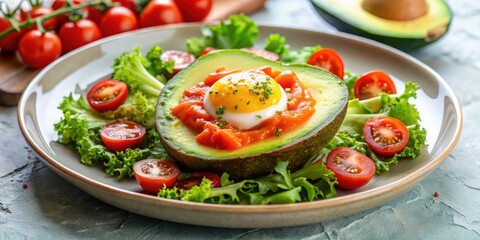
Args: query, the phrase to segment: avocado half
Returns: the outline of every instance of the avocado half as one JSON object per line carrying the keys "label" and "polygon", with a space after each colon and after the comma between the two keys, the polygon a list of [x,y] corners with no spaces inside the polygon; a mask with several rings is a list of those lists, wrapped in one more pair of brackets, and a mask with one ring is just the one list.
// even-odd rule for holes
{"label": "avocado half", "polygon": [[314,7],[321,16],[329,23],[341,31],[365,37],[389,45],[406,52],[414,50],[432,43],[441,38],[448,31],[453,15],[451,10],[444,0],[426,0],[427,8],[426,14],[412,20],[404,21],[389,20],[381,17],[376,16],[366,11],[362,6],[363,0],[311,0]]}
{"label": "avocado half", "polygon": [[[272,172],[279,161],[289,161],[289,169],[294,170],[301,168],[307,161],[316,156],[319,152],[334,136],[338,130],[346,114],[348,98],[348,92],[344,83],[334,75],[319,68],[306,65],[285,65],[278,62],[274,62],[240,50],[219,50],[201,57],[169,81],[159,95],[156,112],[156,126],[162,144],[167,153],[181,165],[192,171],[207,171],[220,173],[227,172],[234,179],[245,179],[265,175]],[[171,114],[171,108],[177,105],[183,94],[184,90],[191,87],[204,80],[206,76],[222,66],[228,69],[238,69],[245,70],[256,69],[263,66],[271,66],[273,70],[291,70],[295,72],[305,87],[311,89],[312,95],[316,99],[315,113],[310,120],[294,131],[249,145],[233,151],[217,149],[201,145],[196,142],[196,134],[189,129],[179,120]]]}

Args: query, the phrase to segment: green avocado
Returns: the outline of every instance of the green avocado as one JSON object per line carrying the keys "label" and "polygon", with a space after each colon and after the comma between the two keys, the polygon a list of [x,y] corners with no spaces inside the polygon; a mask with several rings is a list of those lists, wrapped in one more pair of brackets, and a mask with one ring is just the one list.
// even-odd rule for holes
{"label": "green avocado", "polygon": [[[168,81],[159,96],[156,111],[156,125],[162,145],[169,155],[181,165],[191,171],[207,171],[220,173],[227,172],[234,179],[245,179],[265,175],[272,172],[279,161],[289,161],[289,169],[294,170],[299,169],[309,160],[316,156],[323,147],[332,139],[339,128],[346,114],[348,97],[348,91],[344,83],[334,75],[327,71],[304,64],[298,64],[286,65],[278,62],[274,62],[247,52],[238,50],[219,50],[201,57]],[[291,70],[297,74],[304,87],[311,89],[312,96],[316,99],[315,113],[307,122],[294,131],[248,145],[233,151],[221,150],[201,145],[196,142],[196,134],[189,129],[171,114],[171,108],[177,105],[182,97],[184,90],[191,87],[204,80],[206,76],[222,66],[228,69],[252,70],[264,66],[271,66],[273,70]]]}
{"label": "green avocado", "polygon": [[[329,23],[341,31],[361,36],[375,40],[394,47],[403,51],[411,51],[435,42],[443,36],[448,30],[453,17],[452,12],[444,0],[425,0],[425,13],[411,20],[393,20],[378,16],[371,13],[365,9],[364,0],[311,0],[314,7],[321,16]],[[384,3],[395,2],[392,0],[385,0]]]}

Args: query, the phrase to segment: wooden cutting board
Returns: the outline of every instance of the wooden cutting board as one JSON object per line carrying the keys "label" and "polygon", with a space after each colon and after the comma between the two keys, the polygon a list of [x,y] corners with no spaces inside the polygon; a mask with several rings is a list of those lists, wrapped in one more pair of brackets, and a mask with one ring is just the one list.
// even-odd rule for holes
{"label": "wooden cutting board", "polygon": [[[4,53],[0,52],[0,105],[5,106],[16,106],[24,90],[40,70],[30,69],[23,65],[16,55],[13,53]],[[266,1],[267,0],[214,0],[212,10],[206,21],[213,21],[227,18],[230,14],[236,14],[240,13],[249,14],[263,7]]]}

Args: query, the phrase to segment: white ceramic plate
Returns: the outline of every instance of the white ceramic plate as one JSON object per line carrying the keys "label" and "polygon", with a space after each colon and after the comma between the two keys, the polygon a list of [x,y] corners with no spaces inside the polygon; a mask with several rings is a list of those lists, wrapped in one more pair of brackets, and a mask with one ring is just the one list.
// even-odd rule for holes
{"label": "white ceramic plate", "polygon": [[376,69],[383,70],[394,76],[398,83],[410,80],[419,84],[421,88],[416,102],[428,135],[428,146],[420,157],[413,160],[404,160],[392,168],[389,174],[376,177],[366,187],[350,192],[340,192],[336,198],[312,202],[280,205],[258,206],[220,205],[194,203],[163,199],[140,193],[141,189],[133,179],[119,180],[108,176],[101,167],[91,167],[80,164],[78,155],[69,148],[56,142],[57,137],[52,125],[60,120],[61,112],[57,108],[63,97],[70,92],[86,89],[89,84],[112,73],[111,66],[115,57],[125,51],[131,50],[134,45],[140,45],[145,50],[154,45],[159,45],[164,49],[185,49],[185,39],[194,36],[200,36],[200,26],[195,24],[183,25],[145,29],[102,40],[66,55],[39,73],[24,92],[18,107],[18,119],[21,130],[27,142],[44,162],[55,172],[79,188],[99,199],[125,210],[151,217],[170,221],[207,226],[241,228],[294,226],[332,219],[358,212],[378,206],[398,196],[407,191],[438,166],[454,147],[460,135],[462,124],[461,107],[453,91],[441,77],[425,65],[413,58],[396,50],[361,38],[348,35],[261,25],[260,29],[259,46],[263,44],[264,38],[271,33],[278,33],[285,36],[292,49],[319,44],[323,46],[336,49],[343,58],[347,69],[355,73],[361,73]]}

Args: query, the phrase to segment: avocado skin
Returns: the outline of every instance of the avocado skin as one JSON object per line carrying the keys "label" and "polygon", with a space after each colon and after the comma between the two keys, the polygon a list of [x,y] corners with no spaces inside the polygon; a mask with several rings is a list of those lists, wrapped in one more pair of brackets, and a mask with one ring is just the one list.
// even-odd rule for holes
{"label": "avocado skin", "polygon": [[[160,136],[160,143],[168,154],[182,167],[191,172],[206,171],[221,174],[225,172],[229,174],[233,180],[249,179],[273,173],[275,167],[279,161],[289,161],[289,169],[294,170],[300,169],[309,160],[316,156],[334,136],[339,129],[346,115],[348,99],[348,91],[346,85],[333,74],[325,70],[303,64],[297,64],[285,65],[277,62],[273,62],[244,51],[236,50],[220,50],[202,57],[178,74],[166,84],[159,96],[156,108],[156,129]],[[179,92],[183,92],[185,85],[194,86],[200,79],[191,79],[192,75],[198,75],[198,72],[210,73],[216,69],[211,65],[229,64],[220,61],[227,58],[234,66],[230,64],[230,69],[239,64],[246,68],[244,60],[249,62],[247,69],[257,68],[267,65],[285,70],[296,69],[300,71],[311,71],[317,77],[325,77],[330,84],[335,83],[338,91],[335,102],[332,106],[334,110],[323,120],[299,128],[299,135],[288,142],[274,147],[268,139],[260,144],[269,150],[254,151],[248,154],[233,154],[229,157],[216,156],[216,151],[210,152],[208,147],[201,147],[207,152],[199,153],[192,149],[179,146],[180,137],[189,135],[177,131],[185,131],[174,127],[182,123],[170,114],[170,109],[178,99]],[[195,137],[188,137],[180,141],[195,141]],[[310,81],[323,81],[313,77]],[[323,111],[317,111],[320,115]],[[198,147],[197,143],[192,143]]]}
{"label": "avocado skin", "polygon": [[226,172],[230,175],[231,179],[238,180],[253,178],[269,174],[273,172],[278,162],[283,161],[289,161],[288,169],[294,171],[303,167],[305,163],[309,160],[325,147],[328,142],[334,137],[341,125],[346,114],[347,108],[347,104],[345,104],[339,113],[323,128],[312,135],[273,151],[260,154],[243,157],[218,160],[206,159],[180,151],[163,138],[159,138],[163,147],[169,155],[190,171],[206,171],[220,173]]}
{"label": "avocado skin", "polygon": [[451,20],[447,27],[445,34],[433,40],[428,40],[424,38],[402,38],[391,36],[384,36],[370,33],[347,23],[343,21],[334,15],[328,12],[314,3],[314,0],[310,0],[310,1],[319,15],[327,22],[334,27],[340,31],[360,36],[377,41],[395,48],[405,52],[411,52],[418,49],[433,43],[437,41],[443,37],[448,31],[451,24]]}

